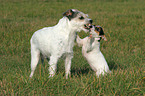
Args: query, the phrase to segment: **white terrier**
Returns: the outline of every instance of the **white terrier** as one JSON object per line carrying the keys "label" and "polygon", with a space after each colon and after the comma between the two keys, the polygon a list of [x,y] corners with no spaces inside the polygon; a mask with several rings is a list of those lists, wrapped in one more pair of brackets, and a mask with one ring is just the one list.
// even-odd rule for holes
{"label": "white terrier", "polygon": [[69,74],[70,75],[71,60],[73,57],[73,51],[74,41],[76,36],[76,32],[81,32],[79,31],[84,30],[85,32],[89,32],[88,31],[86,28],[87,25],[92,23],[92,20],[88,18],[88,15],[75,9],[69,9],[71,10],[67,10],[63,15],[64,16],[63,18],[59,20],[58,24],[52,27],[46,27],[35,32],[32,37],[30,41],[31,41],[31,72],[30,77],[32,77],[34,73],[36,67],[38,63],[40,57],[40,53],[43,57],[51,59],[49,61],[49,77],[53,77],[55,75],[57,64],[58,59],[64,54],[66,56],[65,63],[65,69],[66,77],[67,79]]}
{"label": "white terrier", "polygon": [[105,41],[107,40],[104,34],[103,29],[99,26],[91,26],[90,31],[90,37],[86,37],[83,39],[81,39],[77,34],[77,38],[76,40],[79,46],[82,46],[82,53],[83,55],[86,59],[91,67],[96,73],[96,74],[99,78],[99,75],[102,75],[100,74],[104,75],[104,73],[110,72],[109,68],[105,59],[103,55],[100,50],[100,41],[102,37]]}

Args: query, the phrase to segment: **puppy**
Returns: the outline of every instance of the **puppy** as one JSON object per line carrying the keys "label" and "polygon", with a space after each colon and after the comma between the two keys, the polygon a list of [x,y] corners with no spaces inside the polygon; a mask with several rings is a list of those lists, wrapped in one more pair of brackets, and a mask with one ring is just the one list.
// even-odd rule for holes
{"label": "puppy", "polygon": [[98,26],[92,26],[88,27],[90,28],[90,36],[88,37],[83,38],[85,39],[81,39],[77,34],[77,38],[76,40],[79,46],[82,46],[82,53],[83,55],[86,59],[91,67],[95,72],[98,77],[102,74],[103,76],[105,73],[109,73],[110,71],[106,61],[103,55],[100,50],[100,40],[103,39],[106,41],[107,41],[107,40],[104,34],[102,27]]}
{"label": "puppy", "polygon": [[74,41],[76,36],[75,32],[79,32],[82,30],[86,32],[88,32],[87,28],[86,27],[87,25],[92,23],[92,20],[88,18],[88,15],[75,9],[70,9],[63,13],[63,18],[60,19],[57,25],[56,25],[52,27],[46,27],[35,32],[32,37],[30,41],[31,45],[31,72],[30,77],[32,77],[34,73],[36,67],[38,63],[40,57],[40,53],[43,57],[51,59],[49,61],[49,77],[53,77],[55,75],[57,63],[58,59],[63,55],[67,56],[66,57],[65,62],[65,69],[66,77],[67,79],[69,74],[70,76],[71,60],[73,57],[73,51]]}

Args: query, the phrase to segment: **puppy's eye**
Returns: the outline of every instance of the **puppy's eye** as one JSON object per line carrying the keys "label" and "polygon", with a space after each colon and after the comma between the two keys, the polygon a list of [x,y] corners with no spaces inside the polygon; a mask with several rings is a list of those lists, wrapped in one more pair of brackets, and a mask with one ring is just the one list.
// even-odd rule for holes
{"label": "puppy's eye", "polygon": [[81,20],[85,18],[82,16],[78,18]]}

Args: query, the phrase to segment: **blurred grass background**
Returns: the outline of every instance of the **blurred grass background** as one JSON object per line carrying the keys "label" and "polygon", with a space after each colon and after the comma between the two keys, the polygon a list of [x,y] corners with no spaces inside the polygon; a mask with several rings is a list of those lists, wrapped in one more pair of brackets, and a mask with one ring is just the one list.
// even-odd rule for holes
{"label": "blurred grass background", "polygon": [[[50,96],[55,95],[68,96],[77,95],[82,96],[86,95],[91,96],[102,95],[113,96],[111,95],[120,96],[134,96],[145,95],[145,64],[144,60],[145,38],[144,31],[145,33],[145,5],[144,7],[145,1],[143,0],[80,0],[26,0],[0,0],[0,37],[1,35],[0,44],[0,87],[1,85],[0,95],[41,95],[48,95]],[[62,16],[62,13],[69,9],[73,9],[77,9],[83,12],[88,14],[90,18],[94,20],[94,24],[102,26],[108,40],[107,42],[101,40],[101,50],[105,57],[112,72],[113,73],[99,78],[95,77],[94,73],[91,69],[86,60],[82,57],[81,50],[78,46],[74,45],[74,57],[72,61],[72,76],[67,80],[65,79],[64,72],[64,58],[60,59],[58,63],[58,72],[54,78],[48,78],[48,65],[47,61],[42,65],[41,63],[38,65],[32,80],[29,80],[30,70],[30,39],[32,35],[35,31],[47,26],[52,26],[56,24]],[[78,34],[83,38],[89,34],[82,32]]]}

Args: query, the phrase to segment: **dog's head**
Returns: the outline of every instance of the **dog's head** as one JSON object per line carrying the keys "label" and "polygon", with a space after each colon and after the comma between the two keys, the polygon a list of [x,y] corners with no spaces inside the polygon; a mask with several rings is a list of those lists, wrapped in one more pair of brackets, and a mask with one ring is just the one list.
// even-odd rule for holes
{"label": "dog's head", "polygon": [[107,40],[104,33],[103,28],[100,26],[90,25],[92,26],[89,26],[90,31],[90,35],[95,38],[99,38],[99,42],[101,39],[104,39],[106,42]]}
{"label": "dog's head", "polygon": [[67,11],[63,13],[63,16],[67,17],[72,27],[74,27],[78,30],[76,31],[81,31],[82,30],[86,32],[88,32],[88,28],[86,27],[88,24],[92,24],[93,20],[89,19],[87,14],[83,14],[85,13],[79,11],[75,9],[71,9],[67,10]]}

